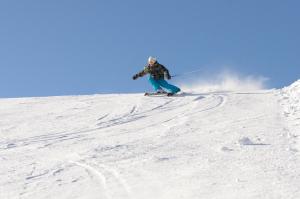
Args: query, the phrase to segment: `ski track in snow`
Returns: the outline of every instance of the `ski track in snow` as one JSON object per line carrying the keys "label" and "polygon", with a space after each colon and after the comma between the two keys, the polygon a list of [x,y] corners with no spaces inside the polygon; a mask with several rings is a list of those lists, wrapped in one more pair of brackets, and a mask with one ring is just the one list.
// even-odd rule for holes
{"label": "ski track in snow", "polygon": [[[34,144],[38,144],[43,143],[46,147],[53,144],[62,142],[75,139],[81,138],[85,135],[98,130],[113,127],[139,120],[144,118],[148,115],[156,111],[158,112],[165,111],[165,112],[180,106],[173,106],[167,107],[175,101],[172,99],[168,99],[167,101],[153,108],[141,112],[137,112],[137,107],[133,106],[129,112],[122,115],[97,124],[98,127],[90,129],[86,129],[75,132],[70,132],[52,133],[48,135],[43,135],[26,138],[27,139],[12,140],[8,142],[4,142],[0,143],[0,149],[4,150],[22,146],[26,146]],[[109,114],[107,114],[97,119],[102,120],[108,117]],[[209,110],[215,108],[215,106],[206,109]],[[205,111],[207,110],[202,110]]]}
{"label": "ski track in snow", "polygon": [[110,199],[113,197],[110,194],[109,189],[107,184],[107,180],[104,174],[90,165],[83,163],[78,162],[74,162],[70,161],[72,163],[87,170],[88,171],[94,173],[100,180],[102,184],[104,191],[104,195],[106,199]]}
{"label": "ski track in snow", "polygon": [[[91,172],[93,173],[100,179],[102,184],[105,191],[105,197],[109,199],[118,198],[131,199],[131,193],[132,195],[130,188],[127,183],[119,174],[116,170],[103,164],[98,164],[94,162],[93,163],[89,163],[83,162],[85,163],[79,162],[75,162],[69,161],[72,163],[86,169]],[[116,189],[110,188],[109,180],[111,184],[119,184],[118,189],[122,189],[123,193],[123,194],[119,195],[116,195]]]}

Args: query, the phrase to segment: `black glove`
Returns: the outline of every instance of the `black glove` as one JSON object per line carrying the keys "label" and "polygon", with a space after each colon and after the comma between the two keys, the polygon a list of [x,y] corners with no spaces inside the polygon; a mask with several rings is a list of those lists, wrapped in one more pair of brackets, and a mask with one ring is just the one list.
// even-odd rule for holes
{"label": "black glove", "polygon": [[170,74],[168,72],[167,77],[167,79],[170,80],[171,78]]}
{"label": "black glove", "polygon": [[170,80],[171,78],[170,74],[168,72],[164,72],[164,78]]}
{"label": "black glove", "polygon": [[133,76],[132,79],[135,80],[139,77],[137,73],[136,75]]}

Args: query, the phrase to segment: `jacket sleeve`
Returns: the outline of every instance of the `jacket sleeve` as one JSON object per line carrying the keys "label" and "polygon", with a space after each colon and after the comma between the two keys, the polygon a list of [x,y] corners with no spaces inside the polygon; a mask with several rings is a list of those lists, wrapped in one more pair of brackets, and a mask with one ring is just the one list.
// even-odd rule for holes
{"label": "jacket sleeve", "polygon": [[136,74],[138,77],[142,77],[147,74],[149,73],[148,67],[146,66],[143,68],[145,69]]}
{"label": "jacket sleeve", "polygon": [[168,76],[170,76],[169,70],[164,66],[162,65],[160,65],[163,72],[165,74]]}

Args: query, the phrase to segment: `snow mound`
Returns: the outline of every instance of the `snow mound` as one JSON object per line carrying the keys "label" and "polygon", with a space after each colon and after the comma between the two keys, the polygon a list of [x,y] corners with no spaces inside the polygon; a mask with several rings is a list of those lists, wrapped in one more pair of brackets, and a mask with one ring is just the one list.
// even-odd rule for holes
{"label": "snow mound", "polygon": [[284,88],[284,90],[288,90],[295,91],[299,93],[300,93],[300,79],[298,80],[290,85],[290,86]]}
{"label": "snow mound", "polygon": [[297,81],[289,86],[282,89],[280,93],[281,94],[284,107],[284,111],[286,115],[292,115],[299,114],[300,110],[300,80]]}
{"label": "snow mound", "polygon": [[287,96],[288,96],[292,99],[298,102],[299,102],[300,94],[300,80],[299,80],[295,82],[289,86],[282,89],[282,93]]}
{"label": "snow mound", "polygon": [[247,137],[244,137],[240,139],[239,142],[240,145],[254,145],[255,144],[251,139]]}
{"label": "snow mound", "polygon": [[241,137],[243,138],[239,139],[239,144],[242,146],[247,145],[251,145],[256,146],[254,145],[259,146],[259,145],[262,146],[266,146],[270,144],[261,143],[260,140],[260,139],[259,137],[257,141],[254,141],[248,137]]}
{"label": "snow mound", "polygon": [[287,126],[285,129],[285,133],[288,138],[290,143],[288,148],[287,146],[287,150],[297,153],[300,149],[300,96],[300,79],[289,86],[284,88],[279,91],[279,95],[280,97],[279,102],[283,110],[283,114],[287,124]]}

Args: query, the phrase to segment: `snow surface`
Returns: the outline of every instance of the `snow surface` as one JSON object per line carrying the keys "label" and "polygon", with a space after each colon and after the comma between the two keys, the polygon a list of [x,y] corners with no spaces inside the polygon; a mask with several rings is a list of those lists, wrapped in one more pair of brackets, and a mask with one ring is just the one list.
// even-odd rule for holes
{"label": "snow surface", "polygon": [[296,199],[300,198],[300,162],[299,157],[300,113],[300,80],[287,88],[279,90],[261,90],[253,92],[216,92],[202,93],[196,92],[174,97],[145,97],[141,94],[121,94],[36,98],[0,99],[0,199],[7,199],[95,199],[197,199],[201,198],[206,199]]}

